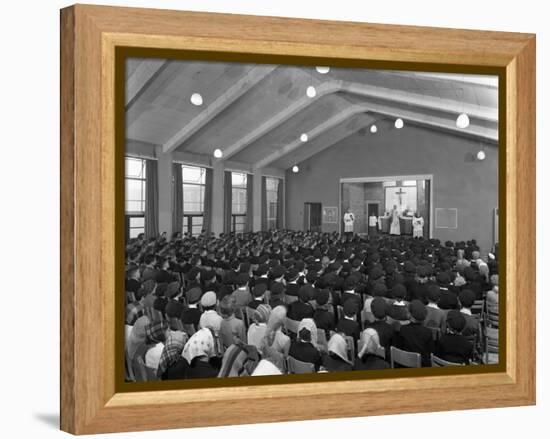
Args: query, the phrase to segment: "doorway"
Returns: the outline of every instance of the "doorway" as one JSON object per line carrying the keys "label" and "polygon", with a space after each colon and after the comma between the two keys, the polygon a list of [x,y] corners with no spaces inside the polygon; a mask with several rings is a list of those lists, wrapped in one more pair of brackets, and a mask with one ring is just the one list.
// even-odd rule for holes
{"label": "doorway", "polygon": [[321,232],[322,216],[322,203],[305,202],[304,205],[304,230],[307,231],[317,232]]}

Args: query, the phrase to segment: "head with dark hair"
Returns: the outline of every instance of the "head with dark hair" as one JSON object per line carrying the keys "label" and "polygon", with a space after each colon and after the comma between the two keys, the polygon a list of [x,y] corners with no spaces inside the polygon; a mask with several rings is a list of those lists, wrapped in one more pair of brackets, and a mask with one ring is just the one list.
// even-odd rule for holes
{"label": "head with dark hair", "polygon": [[235,311],[235,301],[233,297],[229,296],[225,296],[221,301],[219,307],[220,313],[223,318],[227,318],[233,315]]}
{"label": "head with dark hair", "polygon": [[147,265],[154,265],[154,264],[156,261],[156,257],[154,254],[150,253],[144,256],[144,263]]}

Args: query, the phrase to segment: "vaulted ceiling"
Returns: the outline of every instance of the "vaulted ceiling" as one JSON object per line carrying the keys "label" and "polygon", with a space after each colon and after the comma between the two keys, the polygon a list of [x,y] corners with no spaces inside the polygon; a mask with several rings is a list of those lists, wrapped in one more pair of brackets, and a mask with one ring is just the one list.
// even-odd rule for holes
{"label": "vaulted ceiling", "polygon": [[[190,154],[196,157],[211,157],[215,149],[222,149],[223,159],[245,164],[251,168],[271,167],[284,170],[335,144],[346,137],[358,132],[365,135],[373,123],[392,129],[389,122],[401,117],[406,124],[413,124],[462,136],[474,137],[496,145],[498,138],[498,91],[497,78],[484,76],[356,69],[331,68],[328,73],[322,74],[315,67],[140,59],[129,59],[126,68],[126,144],[138,144],[153,151],[157,147],[166,153],[175,152]],[[468,113],[470,125],[463,129],[456,127],[457,114]],[[202,95],[202,106],[193,105],[189,98],[195,93]],[[309,86],[315,89],[315,96],[306,94]],[[299,139],[303,133],[308,134],[306,143]]]}

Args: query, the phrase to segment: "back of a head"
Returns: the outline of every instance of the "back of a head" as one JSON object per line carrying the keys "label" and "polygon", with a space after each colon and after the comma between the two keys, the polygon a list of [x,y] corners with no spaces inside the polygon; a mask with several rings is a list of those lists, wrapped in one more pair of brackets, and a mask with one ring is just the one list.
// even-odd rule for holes
{"label": "back of a head", "polygon": [[221,316],[225,318],[229,317],[234,314],[235,308],[235,301],[233,297],[229,296],[226,296],[221,300],[219,308]]}
{"label": "back of a head", "polygon": [[466,289],[463,290],[459,292],[459,300],[462,307],[469,308],[474,304],[475,300],[475,294],[472,290]]}
{"label": "back of a head", "polygon": [[393,286],[392,290],[392,294],[395,299],[399,300],[403,300],[406,296],[407,290],[406,292],[406,287],[402,284],[397,284]]}
{"label": "back of a head", "polygon": [[427,296],[429,301],[433,303],[438,303],[441,296],[441,290],[439,286],[439,285],[434,284],[430,284],[427,288]]}
{"label": "back of a head", "polygon": [[372,300],[371,305],[371,311],[374,316],[377,320],[382,320],[386,318],[387,312],[387,305],[386,300],[381,297],[376,297]]}

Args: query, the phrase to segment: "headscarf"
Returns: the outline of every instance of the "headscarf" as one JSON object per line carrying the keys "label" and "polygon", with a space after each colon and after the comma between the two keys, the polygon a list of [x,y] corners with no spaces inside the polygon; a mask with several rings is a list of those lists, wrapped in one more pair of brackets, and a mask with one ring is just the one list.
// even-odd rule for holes
{"label": "headscarf", "polygon": [[166,341],[166,333],[168,326],[165,321],[157,321],[159,322],[150,323],[145,327],[146,341],[147,344],[157,344]]}
{"label": "headscarf", "polygon": [[282,375],[282,371],[271,362],[265,359],[261,359],[251,376],[257,376],[278,375]]}
{"label": "headscarf", "polygon": [[214,340],[211,330],[207,328],[202,328],[194,334],[188,341],[183,350],[182,355],[190,365],[194,358],[201,356],[205,356],[209,358],[213,356],[215,351]]}
{"label": "headscarf", "polygon": [[297,331],[299,336],[301,330],[305,328],[306,329],[311,333],[311,344],[315,347],[317,347],[317,328],[315,323],[313,319],[309,318],[305,318],[300,321],[300,322],[298,326],[298,330]]}
{"label": "headscarf", "polygon": [[183,350],[187,339],[187,335],[181,331],[171,331],[165,343],[160,359],[157,371],[157,376],[161,377],[166,370],[175,363],[176,363],[181,356]]}
{"label": "headscarf", "polygon": [[377,355],[381,348],[378,332],[373,328],[368,328],[363,331],[361,335],[362,347],[358,355],[358,358],[362,358],[364,355],[369,354]]}
{"label": "headscarf", "polygon": [[349,358],[348,359],[347,345],[346,341],[343,336],[338,333],[334,333],[328,342],[328,352],[336,355],[340,358],[347,363],[352,364]]}
{"label": "headscarf", "polygon": [[274,308],[271,312],[268,319],[267,324],[267,329],[266,334],[274,332],[282,326],[286,317],[287,313],[286,307],[279,305]]}
{"label": "headscarf", "polygon": [[130,359],[134,358],[138,350],[141,346],[145,344],[146,338],[146,328],[150,322],[149,318],[146,316],[142,316],[137,319],[131,331],[128,342],[127,349],[128,355]]}

